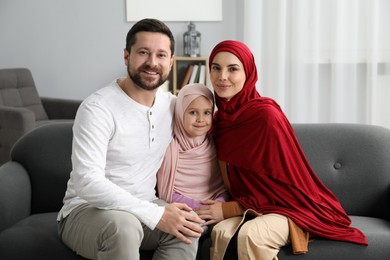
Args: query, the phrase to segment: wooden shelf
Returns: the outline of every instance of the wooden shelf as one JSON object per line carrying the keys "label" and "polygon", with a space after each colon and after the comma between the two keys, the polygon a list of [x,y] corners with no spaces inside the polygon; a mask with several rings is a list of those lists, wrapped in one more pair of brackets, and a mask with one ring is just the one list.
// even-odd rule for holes
{"label": "wooden shelf", "polygon": [[171,71],[170,90],[173,94],[177,95],[177,94],[180,90],[185,75],[188,67],[191,64],[200,64],[205,65],[205,79],[206,85],[209,85],[209,74],[208,57],[190,57],[176,56],[174,59],[172,73]]}

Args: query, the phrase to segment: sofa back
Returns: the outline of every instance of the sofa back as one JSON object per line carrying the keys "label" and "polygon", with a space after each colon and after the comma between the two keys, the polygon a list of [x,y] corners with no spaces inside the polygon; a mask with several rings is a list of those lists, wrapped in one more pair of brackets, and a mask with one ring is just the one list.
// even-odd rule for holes
{"label": "sofa back", "polygon": [[313,169],[326,186],[335,194],[349,215],[369,216],[390,219],[390,130],[386,128],[372,125],[346,124],[295,124],[294,128],[299,141]]}
{"label": "sofa back", "polygon": [[34,80],[30,70],[26,68],[11,68],[7,69],[0,69],[0,106],[13,107],[23,107],[30,110],[34,112],[37,121],[43,120],[47,120],[48,116],[44,108],[36,88]]}
{"label": "sofa back", "polygon": [[[390,130],[382,127],[368,125],[346,124],[293,124],[294,128],[300,143],[313,169],[326,186],[336,195],[347,212],[351,215],[371,216],[390,219]],[[66,122],[46,125],[35,129],[19,140],[15,145],[11,154],[12,160],[16,161],[23,165],[28,172],[32,185],[32,213],[58,211],[62,205],[62,201],[71,169],[72,123]]]}

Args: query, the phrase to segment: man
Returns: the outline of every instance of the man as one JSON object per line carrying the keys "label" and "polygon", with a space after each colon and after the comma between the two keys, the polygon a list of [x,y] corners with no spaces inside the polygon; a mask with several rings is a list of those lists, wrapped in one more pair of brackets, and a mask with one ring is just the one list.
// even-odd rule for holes
{"label": "man", "polygon": [[174,56],[174,38],[168,27],[160,21],[153,19],[145,19],[136,23],[128,32],[124,54],[124,59],[128,72],[128,77],[116,80],[108,86],[99,90],[87,98],[81,105],[76,116],[73,129],[72,168],[63,207],[58,215],[59,227],[59,235],[63,242],[81,256],[91,259],[139,259],[139,249],[155,250],[155,259],[195,259],[198,240],[202,231],[200,218],[190,213],[191,209],[185,204],[169,204],[156,198],[155,191],[157,171],[161,163],[166,149],[172,138],[172,122],[175,98],[172,94],[163,92],[157,88],[167,80]]}

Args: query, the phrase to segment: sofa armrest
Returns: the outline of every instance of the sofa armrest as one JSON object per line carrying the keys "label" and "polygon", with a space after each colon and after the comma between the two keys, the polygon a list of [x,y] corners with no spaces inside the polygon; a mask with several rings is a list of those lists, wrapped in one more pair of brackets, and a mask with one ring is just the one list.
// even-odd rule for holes
{"label": "sofa armrest", "polygon": [[27,172],[22,165],[16,162],[10,161],[3,164],[0,168],[0,232],[5,229],[13,225],[22,219],[30,215],[31,209],[31,183]]}
{"label": "sofa armrest", "polygon": [[21,107],[14,107],[0,106],[0,130],[5,128],[15,130],[22,131],[23,134],[35,128],[35,116],[34,112],[28,109]]}
{"label": "sofa armrest", "polygon": [[78,108],[82,101],[81,100],[77,100],[63,99],[55,98],[41,97],[41,100],[44,108],[50,120],[55,119],[74,119]]}
{"label": "sofa armrest", "polygon": [[35,128],[35,116],[34,112],[28,109],[20,107],[12,107],[0,106],[0,165],[10,159],[10,151],[15,142],[22,136],[28,132]]}

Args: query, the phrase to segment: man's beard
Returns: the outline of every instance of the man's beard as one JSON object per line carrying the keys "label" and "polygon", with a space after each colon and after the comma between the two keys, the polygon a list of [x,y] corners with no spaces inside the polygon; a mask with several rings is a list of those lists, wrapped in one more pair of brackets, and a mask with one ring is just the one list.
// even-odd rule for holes
{"label": "man's beard", "polygon": [[[166,81],[168,77],[163,78],[162,74],[161,73],[157,74],[160,76],[158,81],[157,83],[152,85],[145,83],[142,79],[139,72],[131,73],[130,70],[129,65],[127,69],[128,70],[128,74],[131,80],[139,87],[145,90],[151,91],[152,90],[156,89],[160,86]],[[143,67],[138,70],[151,70],[151,68],[147,66]]]}

